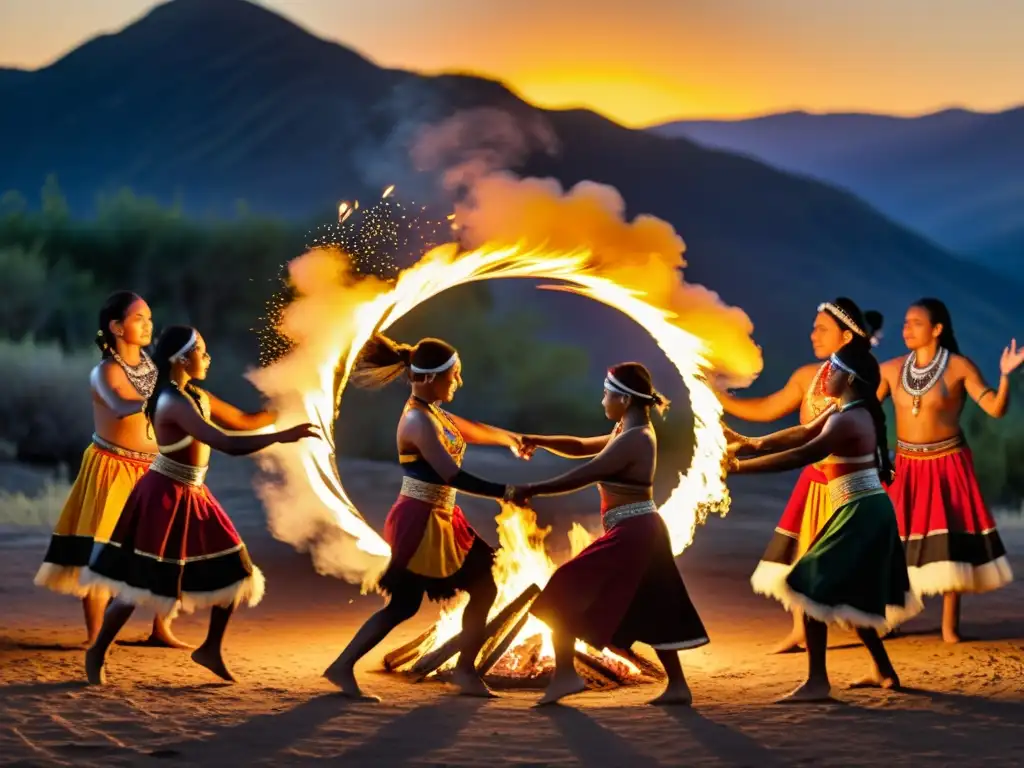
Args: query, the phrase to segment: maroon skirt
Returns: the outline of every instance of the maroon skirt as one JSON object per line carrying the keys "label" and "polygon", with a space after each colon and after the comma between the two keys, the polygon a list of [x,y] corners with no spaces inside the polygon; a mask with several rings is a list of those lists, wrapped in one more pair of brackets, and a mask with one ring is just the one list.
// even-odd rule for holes
{"label": "maroon skirt", "polygon": [[82,573],[82,582],[106,588],[122,601],[153,608],[161,616],[173,617],[181,610],[187,612],[210,606],[230,607],[245,601],[251,606],[259,602],[264,592],[264,580],[261,571],[253,565],[245,546],[227,514],[205,485],[185,483],[150,468],[130,494],[109,542],[96,544],[89,566]]}
{"label": "maroon skirt", "polygon": [[558,568],[532,606],[530,611],[555,631],[571,635],[599,649],[612,646],[627,649],[638,641],[660,650],[678,650],[699,647],[710,642],[706,630],[690,598],[673,556],[668,529],[659,514],[652,512],[628,518],[618,523],[576,556]]}

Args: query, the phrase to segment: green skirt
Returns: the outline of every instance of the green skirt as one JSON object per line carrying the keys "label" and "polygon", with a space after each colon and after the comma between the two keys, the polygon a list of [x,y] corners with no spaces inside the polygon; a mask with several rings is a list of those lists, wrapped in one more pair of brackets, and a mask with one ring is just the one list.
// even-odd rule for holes
{"label": "green skirt", "polygon": [[871,628],[885,632],[920,612],[924,606],[911,591],[906,561],[893,506],[887,492],[880,490],[861,496],[838,508],[814,540],[806,554],[796,562],[787,577],[771,594],[789,610],[801,609],[805,615],[822,622],[848,628]]}

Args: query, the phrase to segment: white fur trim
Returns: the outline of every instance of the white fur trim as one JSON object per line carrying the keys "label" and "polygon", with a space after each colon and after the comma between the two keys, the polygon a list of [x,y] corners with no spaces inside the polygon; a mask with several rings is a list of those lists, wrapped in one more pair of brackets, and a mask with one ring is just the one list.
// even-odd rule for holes
{"label": "white fur trim", "polygon": [[947,561],[941,561],[919,566],[907,567],[912,588],[915,593],[923,596],[953,593],[982,593],[992,591],[1007,585],[1013,581],[1013,572],[1007,559],[1004,555],[989,563],[976,567],[966,563]]}
{"label": "white fur trim", "polygon": [[755,593],[781,600],[783,586],[787,589],[786,579],[794,566],[780,563],[761,560],[751,577],[750,581],[752,588]]}
{"label": "white fur trim", "polygon": [[710,641],[708,637],[701,638],[673,643],[651,645],[651,648],[662,651],[685,650],[703,646],[709,644]]}
{"label": "white fur trim", "polygon": [[105,594],[106,590],[96,587],[87,586],[80,583],[81,568],[77,566],[63,566],[52,563],[44,562],[40,567],[34,579],[34,585],[46,588],[57,593],[83,598],[94,593]]}
{"label": "white fur trim", "polygon": [[116,581],[95,573],[88,568],[82,570],[81,577],[82,584],[101,585],[121,601],[152,608],[157,614],[166,619],[174,619],[180,612],[191,613],[198,609],[215,606],[223,607],[236,606],[245,601],[250,608],[258,605],[265,593],[265,579],[259,568],[254,566],[252,575],[227,587],[211,592],[185,592],[177,599],[154,595],[148,590],[132,587],[123,582]]}
{"label": "white fur trim", "polygon": [[800,609],[805,615],[824,623],[846,629],[871,628],[883,633],[908,620],[923,610],[923,605],[918,597],[911,592],[905,593],[905,603],[903,607],[887,606],[885,616],[870,614],[848,605],[829,606],[816,602],[793,590],[786,583],[778,595],[774,595],[787,610]]}

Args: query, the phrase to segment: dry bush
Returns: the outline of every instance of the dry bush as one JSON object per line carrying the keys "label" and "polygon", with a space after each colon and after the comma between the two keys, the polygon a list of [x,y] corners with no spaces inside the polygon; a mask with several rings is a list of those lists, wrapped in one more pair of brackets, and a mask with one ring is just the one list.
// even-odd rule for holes
{"label": "dry bush", "polygon": [[0,417],[0,440],[14,446],[14,453],[17,460],[53,464],[64,463],[76,472],[83,449],[89,441],[93,429],[88,379],[90,371],[97,361],[95,352],[67,353],[56,345],[22,341],[18,342],[0,341]]}

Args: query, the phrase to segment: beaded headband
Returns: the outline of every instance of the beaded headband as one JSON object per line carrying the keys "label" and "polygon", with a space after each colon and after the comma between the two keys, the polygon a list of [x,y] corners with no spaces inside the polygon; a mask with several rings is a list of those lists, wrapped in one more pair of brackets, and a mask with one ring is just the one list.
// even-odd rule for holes
{"label": "beaded headband", "polygon": [[851,331],[864,338],[868,338],[868,334],[854,321],[850,315],[837,305],[831,302],[823,302],[816,307],[818,312],[827,312],[831,314]]}

